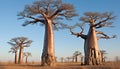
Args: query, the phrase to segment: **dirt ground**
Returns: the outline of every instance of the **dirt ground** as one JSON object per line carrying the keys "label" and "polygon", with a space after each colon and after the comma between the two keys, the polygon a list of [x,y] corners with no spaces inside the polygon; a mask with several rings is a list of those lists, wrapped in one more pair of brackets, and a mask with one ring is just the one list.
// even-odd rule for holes
{"label": "dirt ground", "polygon": [[57,65],[52,67],[48,66],[39,66],[41,65],[37,63],[31,64],[21,64],[23,65],[15,64],[17,65],[10,63],[1,63],[0,65],[0,69],[120,69],[120,62],[108,62],[110,63],[106,63],[102,65],[86,66],[82,65],[84,66],[81,66],[80,63],[57,63]]}

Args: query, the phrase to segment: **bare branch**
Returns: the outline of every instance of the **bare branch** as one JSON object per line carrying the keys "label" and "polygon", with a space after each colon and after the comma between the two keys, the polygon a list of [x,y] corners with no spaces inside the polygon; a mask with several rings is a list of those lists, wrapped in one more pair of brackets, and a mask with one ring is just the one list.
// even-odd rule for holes
{"label": "bare branch", "polygon": [[80,18],[80,20],[86,23],[89,23],[91,27],[101,28],[102,27],[111,27],[112,25],[112,21],[110,20],[112,20],[116,17],[112,15],[112,13],[107,12],[103,13],[93,12],[88,12],[84,13],[85,16]]}
{"label": "bare branch", "polygon": [[99,18],[99,16],[100,14],[96,12],[85,12],[84,14],[85,16],[84,17],[80,17],[80,20],[86,23],[90,23],[90,24],[98,20]]}
{"label": "bare branch", "polygon": [[41,22],[43,24],[46,22],[44,21],[46,20],[37,18],[30,16],[23,14],[25,13],[20,13],[19,16],[23,16],[19,19],[24,18],[28,18],[33,20],[29,21],[27,19],[23,25],[24,26],[28,25],[29,24],[36,24],[37,22]]}
{"label": "bare branch", "polygon": [[97,36],[99,40],[101,37],[103,39],[107,39],[116,38],[116,35],[111,36],[111,37],[100,31],[96,31],[96,34],[101,34],[103,36]]}
{"label": "bare branch", "polygon": [[[84,39],[87,39],[87,35],[85,35],[83,34],[84,30],[84,29],[80,24],[80,27],[79,24],[75,24],[74,26],[70,27],[70,31],[72,35],[74,35],[78,37],[80,37]],[[77,26],[78,26],[82,29],[83,30],[79,33],[76,33],[71,30],[76,27]]]}
{"label": "bare branch", "polygon": [[66,24],[60,23],[62,22],[56,22],[58,23],[53,23],[54,25],[53,26],[54,30],[58,30],[61,29],[59,30],[64,29],[69,29],[69,26]]}
{"label": "bare branch", "polygon": [[79,33],[76,33],[72,31],[72,28],[70,28],[70,30],[71,34],[76,36],[79,37],[80,36]]}
{"label": "bare branch", "polygon": [[69,4],[61,4],[61,6],[56,10],[58,11],[54,11],[56,12],[50,17],[53,19],[57,17],[58,16],[62,16],[66,18],[67,19],[69,19],[75,16],[77,16],[77,14],[75,13],[73,5]]}
{"label": "bare branch", "polygon": [[113,27],[115,26],[111,26],[113,22],[105,22],[103,23],[102,23],[96,26],[97,29],[103,27]]}
{"label": "bare branch", "polygon": [[94,25],[94,27],[100,28],[103,27],[112,25],[112,22],[109,21],[113,19],[116,17],[111,15],[113,14],[111,13],[106,12],[106,13],[101,14],[100,17],[101,18],[99,22]]}

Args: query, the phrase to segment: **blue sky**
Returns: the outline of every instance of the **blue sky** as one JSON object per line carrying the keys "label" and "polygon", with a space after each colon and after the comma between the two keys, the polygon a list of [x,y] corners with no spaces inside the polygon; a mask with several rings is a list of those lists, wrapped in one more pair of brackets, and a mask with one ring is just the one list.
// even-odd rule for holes
{"label": "blue sky", "polygon": [[[12,61],[14,58],[14,54],[9,54],[8,51],[9,51],[11,46],[8,44],[7,43],[11,38],[24,36],[29,38],[29,39],[33,40],[33,42],[29,48],[25,48],[25,51],[31,52],[33,56],[33,57],[30,58],[32,62],[33,61],[38,61],[40,60],[41,52],[42,54],[44,36],[44,27],[42,27],[38,25],[31,25],[24,27],[20,26],[22,25],[24,21],[22,20],[18,20],[17,17],[18,19],[17,13],[23,10],[25,5],[28,4],[33,4],[31,3],[35,0],[11,0],[13,1],[7,0],[0,0],[0,61]],[[109,35],[116,34],[117,36],[117,38],[108,40],[102,40],[104,39],[99,40],[99,48],[102,50],[106,50],[108,54],[107,53],[108,60],[112,60],[115,56],[120,56],[119,51],[120,53],[120,38],[119,40],[120,34],[120,30],[119,32],[120,26],[120,16],[119,11],[120,13],[120,8],[119,6],[120,0],[65,0],[62,2],[69,3],[70,3],[74,5],[77,13],[81,16],[82,16],[84,12],[89,12],[87,11],[96,12],[113,12],[116,17],[117,15],[117,17],[114,21],[113,25],[116,27],[112,28],[106,28],[100,29]],[[75,51],[77,50],[83,53],[84,52],[83,48],[84,40],[80,38],[76,38],[76,37],[70,34],[69,30],[60,30],[58,31],[54,31],[55,49],[56,55],[58,58],[63,57],[72,56],[74,52]],[[73,21],[68,21],[65,23],[69,23],[67,24],[72,25],[78,22],[80,22],[76,19],[71,20]],[[84,32],[87,33],[87,31]]]}

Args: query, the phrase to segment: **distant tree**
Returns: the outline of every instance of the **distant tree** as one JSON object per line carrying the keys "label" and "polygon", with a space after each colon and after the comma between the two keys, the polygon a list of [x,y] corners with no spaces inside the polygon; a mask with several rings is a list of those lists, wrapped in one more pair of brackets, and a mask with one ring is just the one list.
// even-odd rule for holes
{"label": "distant tree", "polygon": [[72,62],[74,62],[75,56],[74,58],[74,54],[71,58],[72,58]]}
{"label": "distant tree", "polygon": [[[111,19],[112,20],[116,17],[112,15],[112,13],[107,12],[103,13],[93,12],[87,12],[83,14],[85,15],[79,19],[81,20],[79,21],[82,21],[82,24],[76,24],[70,28],[70,32],[74,35],[78,37],[80,37],[84,39],[85,40],[84,44],[85,60],[85,65],[96,65],[101,64],[101,56],[100,51],[98,46],[98,42],[97,40],[101,38],[108,39],[117,37],[115,36],[117,35],[112,35],[114,36],[110,37],[104,33],[100,31],[97,30],[97,29],[105,27],[112,27],[112,23]],[[89,30],[87,35],[86,35],[83,33],[84,31],[84,27],[83,29],[84,24],[89,24]],[[76,33],[72,31],[73,28],[77,28],[75,27],[79,27],[83,30],[79,33]],[[98,36],[96,35],[99,34]]]}
{"label": "distant tree", "polygon": [[68,63],[69,62],[70,62],[71,57],[66,57]]}
{"label": "distant tree", "polygon": [[29,52],[24,52],[23,56],[26,58],[25,64],[26,63],[28,63],[28,58],[29,56],[32,57],[32,54]]}
{"label": "distant tree", "polygon": [[63,64],[64,61],[64,57],[61,57],[60,59]]}
{"label": "distant tree", "polygon": [[105,54],[107,54],[105,50],[101,50],[100,53],[101,51],[101,58],[102,62],[105,62],[106,57]]}
{"label": "distant tree", "polygon": [[75,57],[75,62],[78,62],[78,56],[82,55],[82,53],[78,51],[76,51],[73,53],[74,59]]}
{"label": "distant tree", "polygon": [[31,5],[26,5],[24,9],[24,11],[23,11],[18,14],[21,17],[18,19],[26,19],[25,23],[22,25],[25,26],[29,24],[35,24],[39,23],[40,24],[45,25],[45,33],[44,42],[42,55],[41,60],[41,65],[47,65],[51,66],[55,65],[55,60],[54,45],[54,41],[53,28],[54,26],[54,29],[60,29],[62,27],[63,29],[66,25],[63,24],[58,21],[65,19],[69,20],[73,17],[76,16],[76,15],[73,5],[64,3],[62,3],[62,0],[38,0],[40,1],[36,1]]}
{"label": "distant tree", "polygon": [[79,56],[81,57],[81,65],[84,65],[84,56],[83,55]]}
{"label": "distant tree", "polygon": [[15,64],[19,63],[18,62],[18,51],[19,47],[13,44],[8,42],[11,46],[12,45],[12,47],[10,49],[9,53],[15,53]]}
{"label": "distant tree", "polygon": [[115,60],[116,62],[120,62],[120,57],[119,56],[115,56]]}
{"label": "distant tree", "polygon": [[16,46],[20,48],[19,53],[19,58],[18,63],[21,64],[22,64],[23,60],[23,55],[24,47],[29,47],[32,42],[32,40],[28,40],[28,38],[24,37],[17,37],[12,39],[11,39],[9,43],[8,41],[8,43]]}

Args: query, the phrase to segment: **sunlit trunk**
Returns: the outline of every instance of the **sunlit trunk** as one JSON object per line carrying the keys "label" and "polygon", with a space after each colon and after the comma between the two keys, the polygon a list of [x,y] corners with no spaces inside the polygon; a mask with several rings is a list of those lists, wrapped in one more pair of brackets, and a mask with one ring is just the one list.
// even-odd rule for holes
{"label": "sunlit trunk", "polygon": [[25,48],[20,48],[19,55],[19,62],[17,63],[22,64],[23,62],[23,49]]}
{"label": "sunlit trunk", "polygon": [[45,25],[45,32],[44,41],[44,45],[41,59],[41,65],[44,65],[42,66],[47,65],[51,66],[55,65],[55,58],[54,45],[54,36],[52,26],[52,21],[51,20],[47,20],[46,24]]}
{"label": "sunlit trunk", "polygon": [[16,50],[15,55],[15,64],[19,63],[18,62],[18,52]]}
{"label": "sunlit trunk", "polygon": [[88,36],[86,40],[85,41],[85,65],[97,65],[101,63],[101,56],[100,51],[98,47],[98,43],[96,34],[95,29],[94,27],[93,27],[89,29]]}

